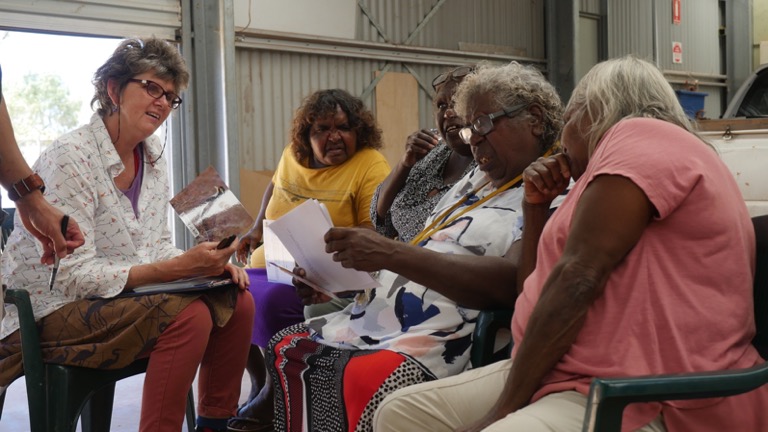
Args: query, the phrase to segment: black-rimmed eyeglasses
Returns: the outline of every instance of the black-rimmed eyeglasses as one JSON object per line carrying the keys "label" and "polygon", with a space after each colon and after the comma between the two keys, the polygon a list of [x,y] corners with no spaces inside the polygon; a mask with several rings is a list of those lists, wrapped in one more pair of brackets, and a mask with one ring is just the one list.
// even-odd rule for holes
{"label": "black-rimmed eyeglasses", "polygon": [[155,99],[159,99],[164,96],[171,108],[176,110],[182,102],[182,100],[176,93],[165,91],[161,85],[153,81],[144,79],[136,79],[132,78],[127,81],[142,84],[149,95]]}
{"label": "black-rimmed eyeglasses", "polygon": [[523,109],[527,107],[527,103],[522,103],[509,108],[504,108],[500,111],[478,117],[470,125],[463,128],[458,132],[462,140],[466,144],[470,144],[473,133],[481,136],[485,136],[493,130],[495,120],[501,117],[510,116],[518,113]]}
{"label": "black-rimmed eyeglasses", "polygon": [[451,78],[456,79],[460,79],[473,72],[475,68],[468,66],[462,66],[454,69],[450,71],[442,73],[433,79],[432,84],[433,89],[437,90],[437,86],[441,85]]}

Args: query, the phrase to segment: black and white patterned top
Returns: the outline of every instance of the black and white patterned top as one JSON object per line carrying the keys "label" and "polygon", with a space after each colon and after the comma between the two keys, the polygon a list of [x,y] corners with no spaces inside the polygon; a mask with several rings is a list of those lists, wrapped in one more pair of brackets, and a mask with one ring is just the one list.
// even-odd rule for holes
{"label": "black and white patterned top", "polygon": [[[372,222],[377,232],[391,238],[398,237],[401,241],[408,242],[421,232],[424,227],[426,219],[443,196],[455,183],[443,184],[443,171],[451,152],[450,147],[441,140],[437,146],[412,167],[405,184],[395,198],[384,219],[377,217],[376,209],[381,187],[377,187],[372,200],[370,209]],[[458,179],[462,178],[477,165],[473,159]],[[434,190],[438,191],[433,196],[428,195]]]}

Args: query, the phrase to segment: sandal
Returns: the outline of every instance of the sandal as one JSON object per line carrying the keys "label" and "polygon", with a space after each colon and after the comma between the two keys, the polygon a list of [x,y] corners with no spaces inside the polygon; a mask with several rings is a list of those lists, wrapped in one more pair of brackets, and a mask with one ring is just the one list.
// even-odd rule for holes
{"label": "sandal", "polygon": [[274,432],[274,427],[272,421],[266,422],[266,421],[253,418],[235,416],[229,419],[227,423],[227,428],[229,432]]}

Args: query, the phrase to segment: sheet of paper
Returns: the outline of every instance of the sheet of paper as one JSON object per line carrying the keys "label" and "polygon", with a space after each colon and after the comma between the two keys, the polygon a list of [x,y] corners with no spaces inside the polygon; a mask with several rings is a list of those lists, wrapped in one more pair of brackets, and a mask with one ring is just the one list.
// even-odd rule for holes
{"label": "sheet of paper", "polygon": [[306,270],[307,278],[331,292],[355,291],[380,287],[379,283],[369,273],[343,267],[341,263],[333,261],[332,255],[325,252],[324,234],[332,227],[327,213],[316,200],[308,200],[303,203],[270,224],[270,228],[294,258],[296,263]]}
{"label": "sheet of paper", "polygon": [[263,244],[266,266],[268,282],[292,285],[292,276],[284,272],[280,270],[280,267],[288,269],[294,269],[295,261],[292,255],[275,234],[270,227],[272,220],[264,220],[263,229]]}
{"label": "sheet of paper", "polygon": [[278,270],[282,273],[289,275],[289,279],[295,278],[315,290],[327,295],[333,299],[340,299],[333,292],[329,291],[313,282],[305,278],[293,274],[292,271],[273,262],[269,262],[270,266]]}

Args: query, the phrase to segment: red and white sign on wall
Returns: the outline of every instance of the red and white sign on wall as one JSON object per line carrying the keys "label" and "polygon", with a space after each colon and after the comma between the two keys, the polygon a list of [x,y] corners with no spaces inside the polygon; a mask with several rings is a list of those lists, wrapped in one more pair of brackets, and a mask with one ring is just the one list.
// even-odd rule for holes
{"label": "red and white sign on wall", "polygon": [[681,22],[681,0],[673,0],[672,3],[672,10],[673,24],[680,24]]}
{"label": "red and white sign on wall", "polygon": [[672,42],[673,63],[677,64],[681,64],[683,63],[682,58],[682,44],[679,42]]}

